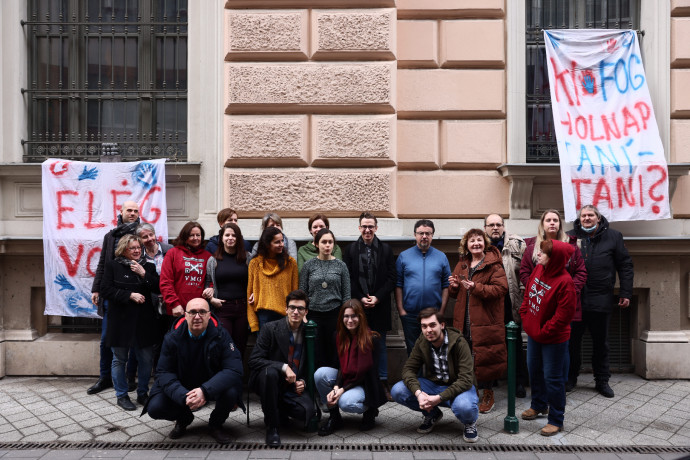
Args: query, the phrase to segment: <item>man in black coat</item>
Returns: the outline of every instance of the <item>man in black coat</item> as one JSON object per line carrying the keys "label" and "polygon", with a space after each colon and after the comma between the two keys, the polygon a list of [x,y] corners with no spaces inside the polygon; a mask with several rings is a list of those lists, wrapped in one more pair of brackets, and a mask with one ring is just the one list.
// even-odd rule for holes
{"label": "man in black coat", "polygon": [[[134,234],[140,222],[139,207],[135,201],[125,201],[122,206],[120,214],[117,218],[117,226],[108,232],[104,237],[96,272],[92,286],[92,294],[91,299],[93,304],[98,306],[98,313],[103,319],[100,346],[100,367],[99,380],[87,390],[87,394],[95,394],[105,389],[113,386],[111,377],[112,351],[105,343],[105,335],[107,328],[107,305],[99,295],[106,262],[113,260],[116,247],[121,237],[128,234]],[[133,376],[136,372],[136,363],[131,361],[128,366],[128,372],[130,383],[130,391],[135,389]],[[134,354],[130,352],[130,362]]]}
{"label": "man in black coat", "polygon": [[306,426],[314,413],[315,409],[313,401],[306,393],[306,346],[304,338],[305,329],[303,320],[308,311],[308,296],[303,290],[294,290],[286,298],[286,318],[269,322],[261,328],[254,348],[248,362],[250,373],[249,385],[260,396],[266,429],[266,444],[275,447],[280,445],[279,424],[288,422],[290,416]]}
{"label": "man in black coat", "polygon": [[349,270],[351,281],[351,297],[362,301],[370,328],[381,336],[381,353],[379,359],[379,377],[382,381],[387,400],[392,401],[388,384],[386,337],[387,331],[391,330],[391,294],[395,288],[396,278],[395,258],[389,245],[380,241],[375,235],[377,228],[377,218],[369,212],[363,212],[359,218],[359,229],[361,236],[357,241],[349,245],[342,256]]}
{"label": "man in black coat", "polygon": [[156,379],[147,404],[141,414],[148,413],[151,418],[175,421],[175,426],[168,436],[172,439],[178,439],[184,435],[187,427],[193,420],[193,411],[202,407],[209,401],[216,401],[215,409],[211,413],[209,420],[209,434],[220,444],[230,443],[229,435],[223,431],[222,426],[233,407],[238,405],[244,409],[241,399],[243,367],[239,352],[226,330],[220,326],[217,318],[210,313],[209,306],[205,299],[197,298],[188,301],[185,317],[177,320],[164,340],[156,373]]}
{"label": "man in black coat", "polygon": [[629,307],[632,296],[633,278],[634,274],[632,260],[625,247],[622,234],[614,229],[609,228],[609,223],[593,205],[587,205],[582,207],[572,230],[567,234],[576,236],[587,270],[587,281],[581,295],[582,305],[582,322],[572,322],[571,328],[569,377],[566,387],[566,391],[572,391],[576,385],[581,363],[581,342],[586,329],[589,329],[593,344],[592,364],[596,390],[603,396],[612,398],[614,393],[610,386],[608,330],[611,315],[614,305],[614,290],[617,272],[620,283],[619,295],[617,304],[621,308]]}

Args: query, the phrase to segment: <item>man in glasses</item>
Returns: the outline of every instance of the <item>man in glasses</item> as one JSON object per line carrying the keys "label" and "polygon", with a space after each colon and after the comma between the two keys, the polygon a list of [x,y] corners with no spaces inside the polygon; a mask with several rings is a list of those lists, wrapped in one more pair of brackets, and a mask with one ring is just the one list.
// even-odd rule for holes
{"label": "man in glasses", "polygon": [[408,356],[421,332],[420,326],[417,320],[417,315],[422,309],[431,307],[439,310],[439,315],[443,318],[448,299],[448,279],[451,274],[449,262],[445,254],[431,246],[435,230],[433,222],[427,219],[421,219],[414,224],[415,246],[402,252],[399,256],[396,263],[397,280],[395,291],[396,304],[402,324]]}
{"label": "man in glasses", "polygon": [[315,407],[313,402],[306,392],[306,349],[304,337],[305,329],[303,321],[308,311],[308,296],[303,290],[294,290],[286,298],[286,317],[268,323],[261,328],[254,348],[248,362],[250,372],[249,387],[254,389],[260,397],[266,430],[266,445],[274,447],[281,446],[279,426],[288,424],[290,416],[305,428],[314,413]]}
{"label": "man in glasses", "polygon": [[151,418],[175,421],[175,426],[168,436],[172,439],[177,439],[183,436],[194,418],[193,411],[202,407],[209,401],[216,401],[215,408],[211,413],[209,420],[209,433],[219,444],[227,444],[231,441],[229,435],[221,428],[232,408],[238,405],[244,409],[241,398],[243,367],[240,354],[226,330],[220,326],[217,318],[211,315],[207,301],[201,298],[195,298],[188,302],[184,317],[176,320],[172,329],[165,337],[157,367],[155,383],[150,393],[150,398],[142,413],[148,413]]}
{"label": "man in glasses", "polygon": [[359,229],[361,236],[357,241],[349,245],[343,255],[343,259],[347,266],[350,274],[351,297],[361,301],[365,311],[370,328],[381,336],[381,355],[379,361],[379,377],[383,384],[387,400],[392,401],[388,384],[387,362],[386,335],[391,328],[391,294],[395,286],[396,279],[395,260],[391,247],[378,239],[375,234],[377,230],[377,218],[369,212],[363,212],[359,218]]}
{"label": "man in glasses", "polygon": [[[490,214],[484,220],[484,229],[492,244],[498,248],[502,255],[502,262],[506,274],[509,290],[505,297],[504,322],[513,321],[520,326],[521,322],[519,311],[524,293],[524,286],[520,285],[519,271],[523,254],[526,248],[525,241],[520,237],[506,231],[503,218],[497,214]],[[526,397],[525,386],[528,380],[526,369],[526,358],[522,350],[522,340],[516,345],[516,396],[522,398]]]}

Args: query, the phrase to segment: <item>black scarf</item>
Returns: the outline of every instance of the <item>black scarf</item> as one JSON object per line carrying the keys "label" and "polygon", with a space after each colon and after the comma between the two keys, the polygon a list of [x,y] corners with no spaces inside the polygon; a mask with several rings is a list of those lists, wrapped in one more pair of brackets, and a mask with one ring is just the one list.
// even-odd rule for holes
{"label": "black scarf", "polygon": [[367,247],[361,236],[356,243],[358,243],[359,257],[359,282],[363,292],[367,293],[369,296],[374,290],[376,279],[376,270],[378,266],[378,238],[374,237],[371,245]]}
{"label": "black scarf", "polygon": [[142,256],[139,261],[134,261],[125,257],[121,256],[117,256],[119,257],[115,257],[114,261],[125,266],[129,267],[131,266],[133,262],[137,262],[139,264],[143,267],[145,263],[147,263],[145,256]]}
{"label": "black scarf", "polygon": [[115,247],[117,247],[117,244],[122,236],[129,234],[135,234],[136,229],[140,224],[140,218],[137,218],[134,222],[128,223],[124,223],[122,219],[121,213],[117,218],[117,227],[113,231],[113,236],[115,240]]}

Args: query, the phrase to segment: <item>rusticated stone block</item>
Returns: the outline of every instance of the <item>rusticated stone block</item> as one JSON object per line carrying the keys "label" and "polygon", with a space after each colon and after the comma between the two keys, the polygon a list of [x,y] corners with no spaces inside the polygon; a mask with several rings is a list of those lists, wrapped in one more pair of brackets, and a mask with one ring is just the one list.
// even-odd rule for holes
{"label": "rusticated stone block", "polygon": [[399,169],[439,169],[439,122],[436,120],[398,120],[397,125],[397,163]]}
{"label": "rusticated stone block", "polygon": [[[505,66],[505,36],[503,20],[455,20],[451,21],[441,21],[440,30],[440,61],[442,67],[492,67],[496,68]],[[481,46],[476,46],[479,39]]]}
{"label": "rusticated stone block", "polygon": [[227,28],[225,35],[225,42],[226,60],[293,59],[307,59],[308,35],[308,10],[287,11],[265,10],[226,10]]}
{"label": "rusticated stone block", "polygon": [[397,76],[398,115],[405,117],[427,116],[440,118],[473,116],[487,118],[505,117],[505,72],[501,70],[419,70],[399,69]]}
{"label": "rusticated stone block", "polygon": [[690,66],[690,46],[687,45],[690,43],[690,17],[685,17],[681,18],[671,18],[671,65],[677,67],[686,67]]}
{"label": "rusticated stone block", "polygon": [[505,16],[505,0],[397,0],[396,3],[399,19],[418,18],[430,19],[443,18],[501,18]]}
{"label": "rusticated stone block", "polygon": [[441,122],[441,164],[444,169],[478,167],[496,167],[505,161],[506,141],[504,120],[454,120]]}
{"label": "rusticated stone block", "polygon": [[370,113],[394,113],[395,62],[383,63],[378,62],[353,64],[315,63],[289,64],[255,64],[227,63],[228,101],[226,113],[264,113],[268,112],[289,113],[349,113],[357,111],[364,111]]}
{"label": "rusticated stone block", "polygon": [[346,10],[313,10],[312,15],[312,58],[320,59],[395,59],[395,25],[396,17],[394,9],[380,9],[358,10],[350,9]]}
{"label": "rusticated stone block", "polygon": [[299,166],[307,165],[308,118],[304,116],[264,116],[260,117],[242,116],[226,116],[225,133],[225,163],[226,167],[239,166],[261,166],[270,161],[270,165]]}
{"label": "rusticated stone block", "polygon": [[505,215],[509,213],[509,183],[495,171],[442,171],[424,172],[402,171],[397,174],[397,202],[398,218],[438,217],[457,218],[483,217],[490,212]]}
{"label": "rusticated stone block", "polygon": [[397,24],[397,45],[398,67],[438,67],[438,39],[437,28],[438,21],[422,21],[418,20],[410,21],[399,20]]}
{"label": "rusticated stone block", "polygon": [[686,90],[690,87],[690,69],[671,69],[671,117],[686,118],[690,117],[690,91]]}
{"label": "rusticated stone block", "polygon": [[384,116],[352,116],[348,117],[318,116],[313,117],[313,125],[312,141],[314,156],[312,164],[316,166],[327,165],[357,166],[366,165],[393,166],[396,125],[394,115]]}
{"label": "rusticated stone block", "polygon": [[296,169],[273,169],[269,171],[258,169],[226,169],[224,173],[225,177],[226,203],[232,202],[233,207],[244,216],[251,217],[261,216],[268,210],[277,212],[282,216],[306,216],[316,211],[326,212],[330,216],[356,216],[365,208],[386,216],[391,216],[392,198],[394,191],[394,175],[392,169],[368,170],[331,170],[327,171]]}

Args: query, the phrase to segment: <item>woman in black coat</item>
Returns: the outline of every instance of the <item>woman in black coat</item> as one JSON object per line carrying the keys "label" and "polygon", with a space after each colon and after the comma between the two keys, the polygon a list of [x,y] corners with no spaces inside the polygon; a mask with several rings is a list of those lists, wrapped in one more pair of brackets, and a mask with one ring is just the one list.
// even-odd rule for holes
{"label": "woman in black coat", "polygon": [[151,293],[159,293],[159,277],[154,264],[146,262],[143,256],[141,239],[133,235],[125,235],[119,240],[115,253],[115,259],[106,263],[101,286],[101,294],[109,303],[107,318],[106,343],[113,350],[112,371],[113,385],[116,392],[117,404],[125,410],[135,410],[136,406],[131,401],[127,393],[128,385],[125,370],[129,348],[134,348],[138,362],[138,375],[137,402],[144,405],[148,397],[148,385],[152,370],[153,354],[153,345],[159,341],[155,307],[152,302]]}

